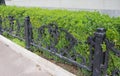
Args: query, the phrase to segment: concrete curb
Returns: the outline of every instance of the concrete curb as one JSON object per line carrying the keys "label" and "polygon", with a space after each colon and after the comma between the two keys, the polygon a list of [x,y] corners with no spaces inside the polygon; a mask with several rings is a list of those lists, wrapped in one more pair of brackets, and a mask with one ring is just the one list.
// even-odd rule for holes
{"label": "concrete curb", "polygon": [[50,76],[77,76],[69,72],[58,66],[43,58],[37,55],[22,47],[14,43],[8,39],[1,35],[0,36],[0,42],[2,42],[7,45],[17,53],[18,53],[31,60],[35,63],[37,64],[42,68],[44,68],[42,69],[48,72],[48,73],[53,74]]}

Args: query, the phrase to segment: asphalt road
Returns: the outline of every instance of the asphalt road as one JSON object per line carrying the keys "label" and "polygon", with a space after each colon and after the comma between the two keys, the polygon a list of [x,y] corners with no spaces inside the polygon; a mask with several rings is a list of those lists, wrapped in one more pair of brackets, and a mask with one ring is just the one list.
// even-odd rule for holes
{"label": "asphalt road", "polygon": [[13,50],[7,45],[2,43],[1,41],[0,43],[0,76],[51,76],[47,71],[43,70],[42,70],[40,66],[36,64],[32,61],[26,58],[20,54],[17,53]]}

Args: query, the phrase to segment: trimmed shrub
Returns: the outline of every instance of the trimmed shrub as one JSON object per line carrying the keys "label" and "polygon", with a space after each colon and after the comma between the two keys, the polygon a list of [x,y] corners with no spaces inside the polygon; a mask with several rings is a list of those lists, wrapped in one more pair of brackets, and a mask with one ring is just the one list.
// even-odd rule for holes
{"label": "trimmed shrub", "polygon": [[[7,17],[5,16],[11,15],[20,20],[25,18],[26,16],[30,16],[31,22],[33,27],[39,27],[43,25],[44,24],[48,24],[52,22],[56,22],[58,25],[58,26],[63,28],[67,30],[76,38],[80,41],[85,42],[88,37],[88,36],[92,35],[95,30],[100,27],[107,29],[107,38],[112,41],[114,41],[117,48],[120,49],[120,17],[108,17],[110,16],[103,14],[98,13],[100,12],[94,11],[96,12],[82,11],[77,11],[61,10],[57,9],[53,10],[37,8],[27,8],[23,7],[9,6],[0,6],[0,15],[3,17]],[[120,58],[119,58],[115,56],[111,53],[109,64],[110,67],[108,71],[110,75],[112,68],[114,67],[111,67],[115,64],[116,67],[120,69]],[[81,50],[76,50],[82,54],[82,55],[87,56],[88,49],[85,48],[88,46],[83,45],[82,48],[78,47],[76,47],[80,49]],[[112,62],[111,58],[112,59],[116,62],[114,64],[110,63]],[[84,51],[85,50],[87,51]]]}

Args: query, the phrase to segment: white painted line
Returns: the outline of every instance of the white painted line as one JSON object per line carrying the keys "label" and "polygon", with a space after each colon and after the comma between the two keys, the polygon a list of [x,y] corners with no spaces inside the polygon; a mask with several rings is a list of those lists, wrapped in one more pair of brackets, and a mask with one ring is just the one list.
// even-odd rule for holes
{"label": "white painted line", "polygon": [[22,55],[31,60],[37,64],[41,66],[41,68],[42,68],[49,73],[53,75],[51,76],[77,76],[69,72],[58,66],[43,58],[37,55],[22,47],[14,43],[8,39],[1,35],[0,36],[0,42],[1,42],[7,45],[17,53],[21,54]]}

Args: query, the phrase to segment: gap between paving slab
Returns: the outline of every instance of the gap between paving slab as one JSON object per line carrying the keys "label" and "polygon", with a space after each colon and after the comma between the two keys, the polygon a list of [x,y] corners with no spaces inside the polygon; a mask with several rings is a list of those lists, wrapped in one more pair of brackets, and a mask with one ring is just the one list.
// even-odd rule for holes
{"label": "gap between paving slab", "polygon": [[0,36],[0,42],[4,43],[5,45],[9,46],[9,48],[13,49],[14,52],[19,54],[25,57],[30,60],[36,64],[41,67],[42,70],[46,71],[50,74],[52,75],[50,76],[77,76],[69,72],[58,66],[43,58],[37,55],[22,47],[14,43],[8,39],[1,35]]}

